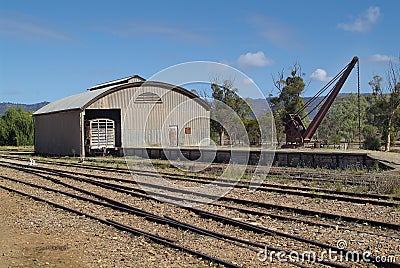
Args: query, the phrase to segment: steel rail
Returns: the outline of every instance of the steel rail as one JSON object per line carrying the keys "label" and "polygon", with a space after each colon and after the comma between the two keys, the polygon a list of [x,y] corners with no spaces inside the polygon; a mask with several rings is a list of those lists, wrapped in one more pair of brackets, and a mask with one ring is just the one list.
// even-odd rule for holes
{"label": "steel rail", "polygon": [[[142,210],[133,208],[130,206],[108,198],[92,193],[97,198],[103,199],[110,203],[104,203],[96,200],[62,191],[44,186],[42,186],[8,177],[0,175],[1,178],[18,183],[41,189],[58,193],[84,201],[91,202],[91,203],[130,213],[144,217],[149,220],[163,224],[167,224],[174,227],[187,229],[200,234],[209,236],[217,239],[226,241],[237,246],[243,247],[245,246],[238,244],[240,243],[260,248],[267,248],[279,252],[284,252],[289,255],[291,251],[268,246],[264,244],[253,242],[235,237],[201,228],[185,223],[176,220],[166,216],[162,217]],[[344,267],[349,267],[327,261],[315,258],[304,255],[300,255],[307,261],[323,264],[328,266],[341,268]],[[105,220],[121,226],[125,227],[121,229],[127,228],[124,225],[108,219]],[[291,264],[301,267],[305,267],[306,266],[290,261]],[[0,188],[6,189],[10,189],[19,193],[17,190],[13,190],[10,188],[0,185]],[[174,241],[167,238],[162,238],[172,244]],[[244,247],[256,252],[260,252],[253,248],[249,247]],[[70,185],[70,189],[78,190],[79,188]],[[146,233],[147,236],[157,237],[157,235]],[[113,205],[112,203],[118,204],[123,206]],[[80,211],[81,215],[86,215],[86,214]],[[53,203],[50,201],[43,201],[49,203]],[[56,179],[54,183],[58,183]],[[61,204],[59,207],[63,207]]]}
{"label": "steel rail", "polygon": [[[126,194],[134,195],[140,198],[145,198],[149,199],[148,192],[142,189],[139,189],[127,186],[123,186],[115,184],[97,181],[90,179],[79,178],[74,176],[64,174],[55,169],[54,172],[42,172],[53,176],[55,172],[59,176],[81,181],[92,184]],[[297,221],[305,223],[309,225],[319,226],[332,228],[337,230],[338,226],[301,219],[274,214],[261,211],[257,211],[246,208],[217,203],[212,205],[214,205],[238,211],[243,213],[261,216],[266,216],[277,219],[281,220],[292,221]],[[355,229],[346,227],[342,229],[352,230],[363,233],[373,235],[392,238],[399,238],[397,237],[381,234],[371,233],[373,232],[362,231]],[[185,200],[182,198],[174,198],[180,201]],[[29,171],[19,168],[21,171],[29,172]],[[208,202],[200,202],[198,203],[209,204]],[[314,216],[316,214],[309,214],[310,216]],[[36,172],[32,172],[40,177]],[[87,174],[83,174],[87,176],[92,176]],[[167,197],[172,197],[168,195],[164,195]],[[154,200],[159,201],[158,199],[153,198]],[[135,194],[130,191],[136,192]],[[110,179],[107,176],[106,179]],[[334,216],[332,219],[336,219]]]}
{"label": "steel rail", "polygon": [[[314,245],[319,247],[333,250],[337,252],[340,252],[345,254],[350,253],[355,254],[353,252],[326,244],[311,240],[295,236],[281,232],[258,226],[249,225],[253,227],[253,231],[267,233],[271,233],[302,242]],[[238,222],[238,221],[213,213],[198,209],[190,207],[183,207],[196,213],[196,214],[208,217],[230,223],[234,222]],[[393,263],[377,263],[376,258],[372,256],[370,256],[369,260],[374,263],[378,265],[384,265],[381,267],[400,267],[400,266],[392,266]],[[111,203],[116,203],[121,205],[127,208],[133,208],[117,201],[111,200]],[[109,200],[106,202],[110,202],[109,198],[105,198]],[[81,188],[82,193],[86,191],[84,190],[83,192]],[[80,188],[74,187],[78,189]]]}
{"label": "steel rail", "polygon": [[[295,213],[305,215],[312,215],[310,216],[318,215],[325,218],[332,219],[340,219],[345,221],[358,223],[362,222],[374,226],[380,226],[395,230],[400,230],[400,224],[397,224],[379,221],[348,216],[312,210],[291,207],[255,201],[250,200],[226,197],[222,197],[218,200],[246,205],[249,205],[271,209],[276,209],[295,212]],[[62,171],[46,168],[40,168],[42,169],[46,169],[61,176],[67,177],[67,178],[79,180],[94,184],[114,190],[117,190],[124,193],[133,195],[132,191],[145,195],[148,194],[152,194],[162,198],[167,198],[179,201],[187,201],[187,199],[159,193],[123,186],[103,182],[99,182],[91,179],[86,179],[66,174]],[[176,191],[176,189],[169,187],[156,185],[147,183],[142,183],[148,186],[155,186],[160,189],[165,188],[163,189]],[[197,193],[199,195],[208,198],[215,198],[215,196]],[[27,167],[23,168],[19,167],[12,167],[26,172]],[[92,176],[89,174],[83,174],[86,176]],[[184,190],[179,190],[179,192],[185,192]],[[135,183],[133,180],[128,182]],[[185,191],[190,194],[193,192]],[[155,200],[159,201],[158,199],[154,198]]]}
{"label": "steel rail", "polygon": [[[186,174],[175,174],[170,172],[160,171],[148,171],[136,169],[130,169],[130,170],[112,167],[100,167],[92,165],[71,163],[68,163],[57,161],[56,162],[40,160],[39,163],[53,164],[57,163],[59,165],[66,166],[70,167],[71,166],[89,169],[105,171],[107,172],[114,171],[125,174],[129,174],[134,173],[140,175],[152,176],[149,174],[160,175],[165,175],[166,178],[178,180],[189,180],[188,178],[194,179],[190,181],[202,183],[208,183],[208,181],[216,179],[208,176],[201,176]],[[268,187],[272,187],[285,188],[294,190],[309,191],[315,191],[327,193],[352,196],[359,197],[380,199],[395,200],[400,201],[400,197],[388,195],[362,193],[346,192],[326,189],[305,187],[294,186],[284,185],[279,185],[271,183],[264,183],[258,189],[263,191],[263,186]],[[290,179],[311,180],[317,179],[315,178],[292,178]],[[247,186],[240,185],[236,186],[240,188],[244,188]],[[337,182],[342,182],[347,183],[346,181],[338,180],[334,180]],[[219,181],[219,185],[224,186],[223,179],[221,184]],[[241,181],[238,183],[248,183],[245,181]],[[14,157],[9,157],[9,159],[17,159]],[[270,174],[274,174],[271,171]],[[364,181],[361,183],[365,183],[365,179]],[[318,180],[322,178],[318,178]]]}
{"label": "steel rail", "polygon": [[136,235],[143,236],[159,244],[162,244],[188,253],[213,262],[221,264],[227,267],[238,268],[243,267],[232,263],[210,255],[185,247],[175,243],[175,241],[156,235],[136,229],[108,219],[102,219],[96,216],[89,214],[70,208],[64,206],[42,198],[35,196],[1,185],[0,184],[0,188],[1,188],[10,192],[13,192],[32,199],[38,201],[46,203],[52,206],[69,212],[74,213],[80,216],[84,216],[90,219],[95,220],[101,223],[112,226],[116,228]]}
{"label": "steel rail", "polygon": [[[147,171],[135,169],[130,169],[111,167],[102,167],[81,163],[67,163],[64,161],[37,160],[36,159],[37,163],[50,164],[56,164],[61,166],[85,168],[90,169],[108,172],[113,171],[125,174],[129,174],[132,172],[145,172],[147,176],[148,173],[168,175],[172,173],[157,171]],[[329,179],[318,177],[308,178],[310,177],[294,177],[294,174],[298,174],[299,172],[290,172],[289,174],[284,174],[291,176],[290,179],[302,181],[302,180],[307,181],[312,181],[335,182],[340,182],[352,185],[358,185],[368,183],[374,183],[374,180],[370,180],[354,181],[355,180],[349,181],[345,181],[338,179]],[[199,178],[203,178],[207,179],[207,177],[187,174],[188,175],[181,175],[197,179]],[[10,159],[19,160],[21,159],[21,157],[7,156],[1,155],[1,157]],[[282,173],[275,172],[273,171],[269,171],[268,175],[282,175]],[[29,158],[22,158],[25,160],[29,160]],[[361,175],[355,174],[354,176],[359,176]],[[300,172],[302,175],[305,172]]]}
{"label": "steel rail", "polygon": [[[374,205],[387,206],[400,206],[400,197],[392,196],[388,195],[368,194],[330,190],[326,189],[303,187],[272,184],[263,183],[263,185],[257,188],[257,190],[264,191],[296,195],[314,198],[318,198],[364,204],[367,203]],[[164,176],[164,178],[175,180],[196,182],[201,183],[208,183],[212,180],[201,179],[201,180],[183,178],[179,176],[170,176]],[[105,176],[94,174],[90,174],[91,177],[106,180],[110,180],[110,178]],[[66,173],[87,176],[89,175],[81,172],[59,171]],[[212,182],[219,186],[230,186],[232,185],[218,182]],[[135,183],[132,180],[114,179],[122,182]],[[240,183],[234,186],[236,188],[248,188],[244,185],[240,185]],[[135,174],[147,176],[153,176],[143,172]],[[51,170],[50,168],[40,167],[42,169],[47,170]],[[0,160],[0,162],[10,164],[12,163]]]}

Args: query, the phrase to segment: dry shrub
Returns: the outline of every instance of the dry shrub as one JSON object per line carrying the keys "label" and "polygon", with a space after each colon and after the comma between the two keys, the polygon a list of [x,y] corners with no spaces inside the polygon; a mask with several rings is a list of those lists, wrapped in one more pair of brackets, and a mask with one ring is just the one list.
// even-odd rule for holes
{"label": "dry shrub", "polygon": [[388,175],[384,176],[375,177],[375,181],[370,185],[376,189],[370,189],[380,194],[391,194],[400,197],[400,180],[397,176],[391,175],[393,176],[386,176]]}

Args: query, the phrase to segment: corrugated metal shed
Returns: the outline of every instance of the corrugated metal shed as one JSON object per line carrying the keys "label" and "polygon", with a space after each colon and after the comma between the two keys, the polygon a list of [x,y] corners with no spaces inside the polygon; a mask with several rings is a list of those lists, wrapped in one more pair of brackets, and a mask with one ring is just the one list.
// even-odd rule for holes
{"label": "corrugated metal shed", "polygon": [[88,139],[86,127],[88,120],[99,118],[108,118],[116,121],[116,148],[131,148],[137,146],[158,146],[166,144],[170,146],[196,146],[209,137],[210,125],[210,108],[206,102],[193,93],[181,87],[160,82],[148,81],[132,82],[138,77],[130,77],[98,85],[93,90],[67,97],[49,104],[34,113],[35,123],[35,151],[42,154],[78,154],[84,157]]}

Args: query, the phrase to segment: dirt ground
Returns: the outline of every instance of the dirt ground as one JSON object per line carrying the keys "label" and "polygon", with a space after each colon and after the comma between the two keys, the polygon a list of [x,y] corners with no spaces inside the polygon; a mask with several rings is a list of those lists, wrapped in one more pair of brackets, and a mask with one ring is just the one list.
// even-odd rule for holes
{"label": "dirt ground", "polygon": [[109,267],[207,267],[206,262],[189,254],[151,242],[143,237],[138,237],[92,220],[54,208],[49,205],[0,189],[0,268],[11,267],[64,267],[68,268]]}
{"label": "dirt ground", "polygon": [[[150,242],[141,237],[132,236],[119,231],[111,227],[66,212],[7,191],[0,189],[0,268],[7,267],[139,267],[205,267],[209,264],[193,256]],[[384,153],[374,156],[390,163],[395,166],[397,173],[400,165],[399,153]]]}
{"label": "dirt ground", "polygon": [[86,267],[84,263],[80,262],[73,248],[63,241],[63,233],[61,232],[55,236],[49,232],[35,228],[29,229],[17,224],[18,219],[23,217],[24,209],[21,209],[21,198],[8,193],[4,190],[0,190],[0,242],[0,267],[36,267],[40,266],[55,267]]}

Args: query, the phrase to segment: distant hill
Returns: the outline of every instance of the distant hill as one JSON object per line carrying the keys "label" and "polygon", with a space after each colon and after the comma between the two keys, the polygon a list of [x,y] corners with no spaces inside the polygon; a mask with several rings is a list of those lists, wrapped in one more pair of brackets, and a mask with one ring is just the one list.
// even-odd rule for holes
{"label": "distant hill", "polygon": [[48,104],[50,102],[43,102],[32,104],[24,104],[12,103],[6,102],[8,103],[0,103],[0,115],[4,115],[6,110],[11,107],[21,107],[25,110],[23,111],[35,111]]}

